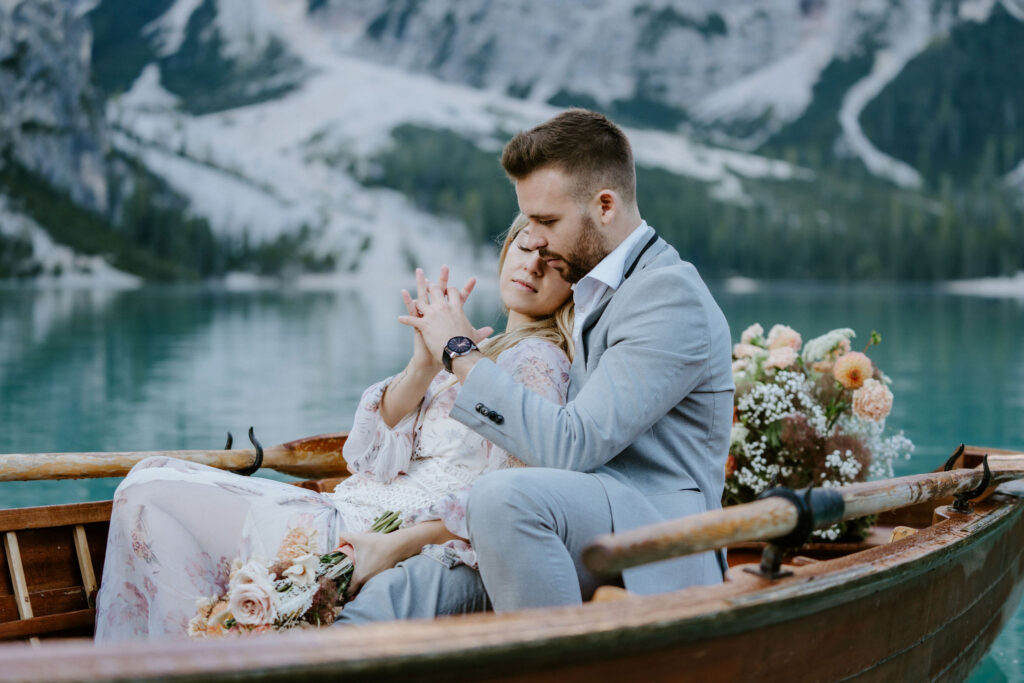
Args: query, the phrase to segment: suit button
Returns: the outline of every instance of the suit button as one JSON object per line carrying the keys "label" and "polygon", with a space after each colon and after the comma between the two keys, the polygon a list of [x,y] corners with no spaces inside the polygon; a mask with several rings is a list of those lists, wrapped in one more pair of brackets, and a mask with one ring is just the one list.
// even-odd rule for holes
{"label": "suit button", "polygon": [[487,407],[483,403],[479,403],[475,405],[475,409],[479,414],[487,415],[488,411]]}
{"label": "suit button", "polygon": [[488,418],[498,425],[502,424],[504,420],[503,416],[492,410],[488,414]]}

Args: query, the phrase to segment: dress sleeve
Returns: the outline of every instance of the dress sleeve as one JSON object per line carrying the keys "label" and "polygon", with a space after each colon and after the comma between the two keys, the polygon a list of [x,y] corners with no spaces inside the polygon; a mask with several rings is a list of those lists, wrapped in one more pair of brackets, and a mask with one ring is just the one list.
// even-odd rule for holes
{"label": "dress sleeve", "polygon": [[[565,405],[568,388],[570,362],[562,351],[549,342],[537,339],[528,339],[501,353],[496,362],[518,382],[540,396],[554,403]],[[470,534],[466,522],[466,508],[472,484],[457,491],[446,494],[428,508],[413,515],[414,522],[422,522],[440,518],[450,532],[467,540]],[[489,442],[485,442],[488,449],[487,465],[481,474],[500,469],[525,466],[522,462],[504,450]],[[448,558],[475,568],[477,564],[475,551],[467,541],[453,540],[444,544]]]}
{"label": "dress sleeve", "polygon": [[419,409],[412,411],[393,427],[388,427],[380,415],[380,403],[385,390],[393,378],[388,378],[371,386],[364,391],[357,408],[352,428],[343,448],[343,455],[349,470],[354,473],[361,473],[383,482],[390,482],[399,474],[407,469],[412,457],[419,424]]}

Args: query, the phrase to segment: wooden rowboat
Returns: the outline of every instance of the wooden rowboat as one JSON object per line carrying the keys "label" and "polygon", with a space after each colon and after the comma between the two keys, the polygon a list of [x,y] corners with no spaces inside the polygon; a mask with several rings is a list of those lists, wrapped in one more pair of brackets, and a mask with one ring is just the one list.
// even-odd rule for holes
{"label": "wooden rowboat", "polygon": [[[627,680],[963,680],[975,666],[1019,604],[1024,582],[1024,487],[1019,480],[1000,484],[965,514],[935,509],[953,498],[936,499],[885,513],[863,544],[807,544],[784,566],[792,575],[773,579],[742,571],[740,565],[756,564],[765,544],[732,543],[729,580],[720,586],[692,588],[659,596],[634,596],[612,589],[581,606],[325,629],[247,638],[138,644],[131,647],[92,644],[93,598],[101,572],[111,502],[89,503],[0,511],[5,554],[0,558],[0,641],[0,680],[183,679],[230,676],[233,680],[311,678],[357,680]],[[957,488],[928,488],[922,476],[893,480],[921,501],[934,492],[962,491],[982,478],[976,468],[984,453],[1010,453],[967,447],[956,464]],[[606,560],[620,554],[669,552],[681,543],[679,535],[641,533],[600,544]],[[783,501],[759,501],[776,506],[771,520],[782,524],[788,512]],[[335,479],[300,483],[317,491],[334,487]],[[341,437],[334,435],[321,446],[336,458]],[[320,448],[315,438],[299,444],[311,453]],[[727,532],[741,538],[735,523]]]}

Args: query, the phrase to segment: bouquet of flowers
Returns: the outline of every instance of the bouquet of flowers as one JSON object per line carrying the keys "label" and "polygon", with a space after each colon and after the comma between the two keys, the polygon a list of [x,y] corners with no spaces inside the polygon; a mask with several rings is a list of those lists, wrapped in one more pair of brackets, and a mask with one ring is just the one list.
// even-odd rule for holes
{"label": "bouquet of flowers", "polygon": [[[726,467],[724,505],[750,502],[766,489],[778,486],[795,488],[840,486],[876,477],[893,476],[892,461],[900,456],[909,458],[914,446],[902,433],[885,437],[885,419],[890,413],[893,400],[889,379],[865,353],[882,339],[875,331],[863,351],[851,351],[852,328],[835,329],[804,344],[799,333],[786,325],[775,325],[766,336],[758,323],[747,328],[733,350],[733,374],[736,387],[733,424]],[[866,518],[843,522],[813,533],[818,540],[863,539],[873,520]]]}
{"label": "bouquet of flowers", "polygon": [[[197,602],[197,615],[188,623],[188,636],[195,637],[253,634],[274,630],[332,625],[345,600],[345,595],[353,574],[353,564],[349,556],[339,548],[322,555],[317,554],[318,541],[316,530],[295,527],[284,539],[273,564],[251,560],[243,565],[239,559],[234,560],[226,594],[202,599]],[[389,512],[377,518],[370,530],[381,533],[389,533],[399,528],[401,520],[397,512]]]}

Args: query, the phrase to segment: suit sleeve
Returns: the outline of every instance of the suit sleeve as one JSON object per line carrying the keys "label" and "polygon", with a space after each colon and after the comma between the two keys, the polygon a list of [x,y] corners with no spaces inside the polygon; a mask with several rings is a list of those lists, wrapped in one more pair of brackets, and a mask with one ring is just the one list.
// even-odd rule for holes
{"label": "suit sleeve", "polygon": [[[490,361],[480,360],[473,368],[460,392],[450,415],[529,465],[590,472],[612,459],[689,394],[708,373],[710,346],[708,313],[699,294],[677,268],[666,268],[642,273],[628,290],[621,288],[603,315],[614,316],[609,327],[608,347],[574,399],[563,406],[547,401],[526,389]],[[480,403],[502,416],[500,425],[475,408]]]}

